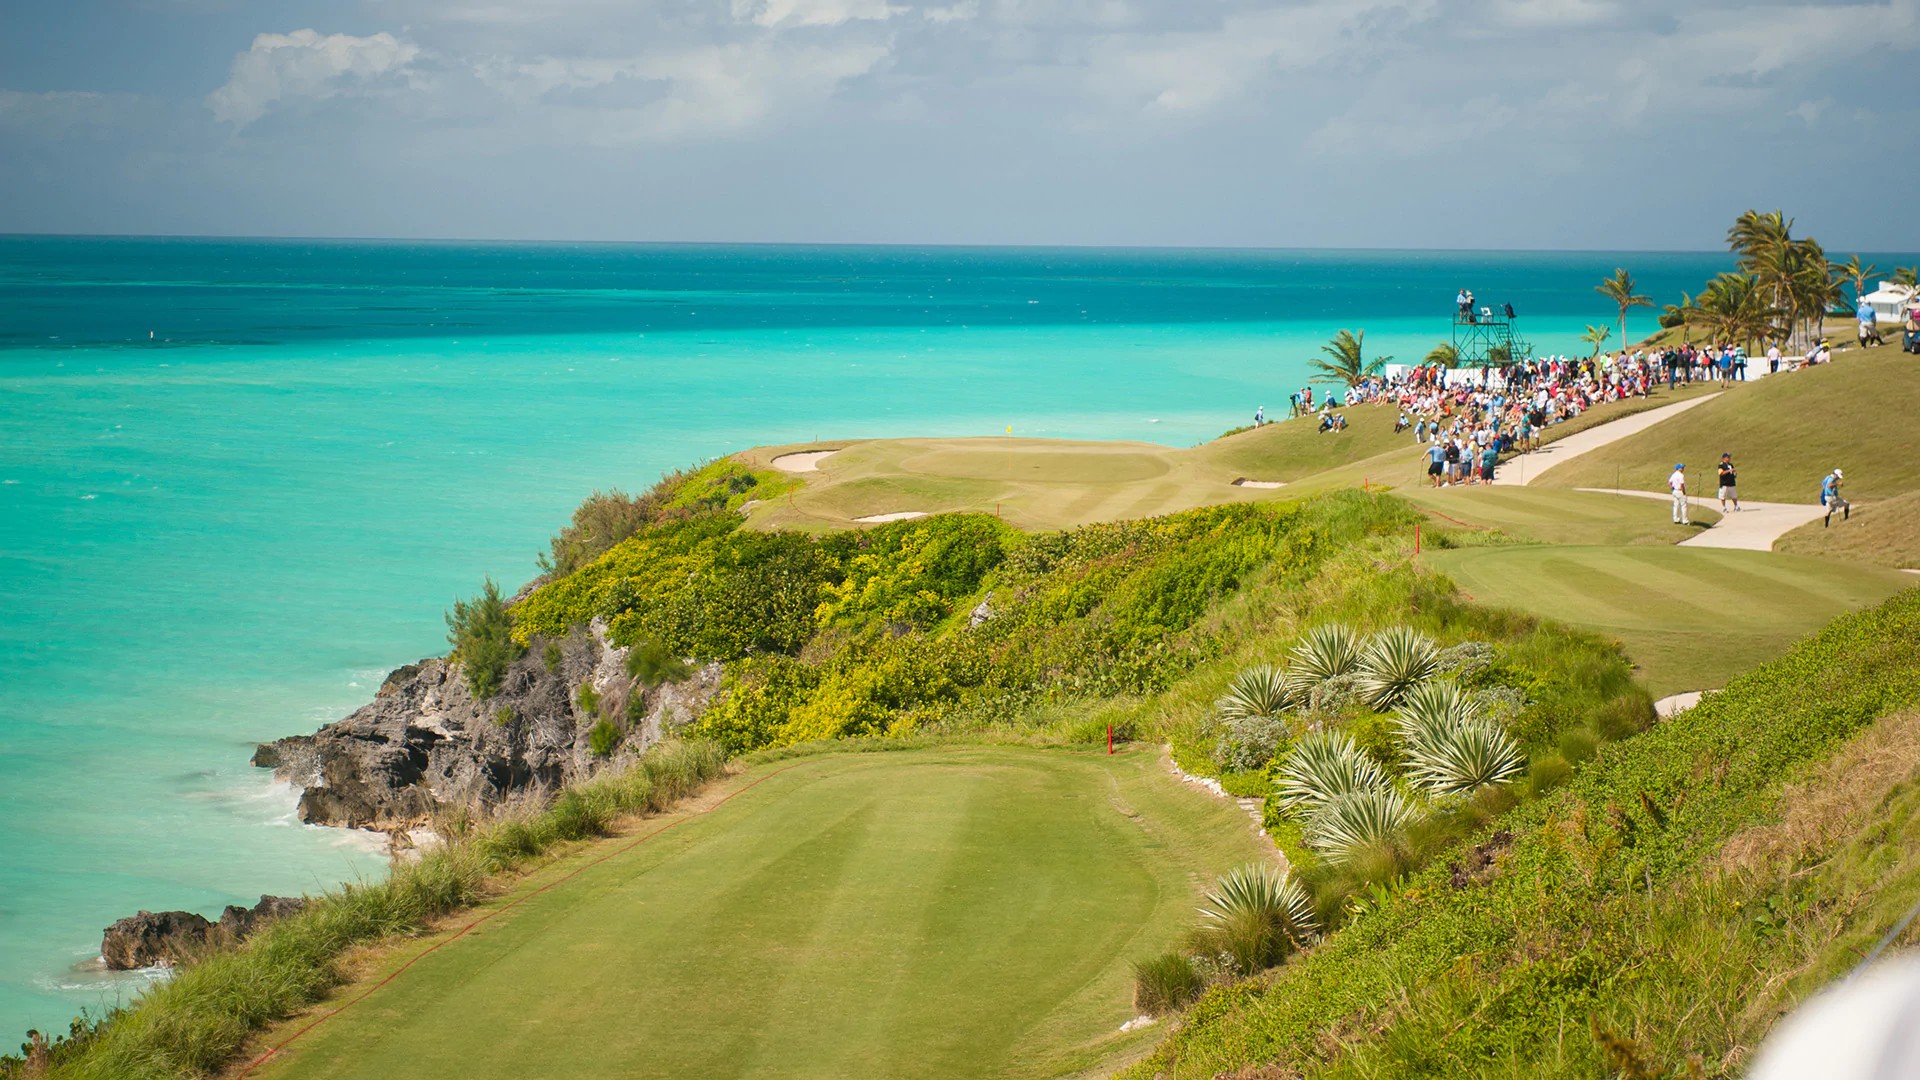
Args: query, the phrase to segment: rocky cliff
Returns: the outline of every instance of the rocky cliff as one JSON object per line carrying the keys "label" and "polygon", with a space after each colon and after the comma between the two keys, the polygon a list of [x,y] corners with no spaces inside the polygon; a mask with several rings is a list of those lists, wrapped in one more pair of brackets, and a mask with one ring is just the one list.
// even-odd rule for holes
{"label": "rocky cliff", "polygon": [[[611,643],[599,621],[559,641],[539,641],[508,669],[498,693],[483,700],[473,697],[457,665],[433,657],[390,673],[370,704],[311,735],[293,736],[260,746],[252,761],[302,789],[298,814],[308,823],[398,831],[420,826],[443,808],[498,804],[531,790],[549,790],[583,778],[619,755],[637,753],[698,717],[719,687],[720,665],[710,665],[675,683],[648,688],[626,675],[626,650]],[[598,758],[589,749],[589,732],[603,717],[626,732],[612,759]]]}

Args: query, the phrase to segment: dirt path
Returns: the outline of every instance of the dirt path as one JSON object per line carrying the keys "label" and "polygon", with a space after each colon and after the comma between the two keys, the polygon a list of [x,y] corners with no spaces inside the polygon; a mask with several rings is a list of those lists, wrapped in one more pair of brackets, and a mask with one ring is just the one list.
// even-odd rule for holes
{"label": "dirt path", "polygon": [[1501,467],[1494,481],[1496,485],[1526,485],[1554,466],[1637,433],[1719,396],[1715,392],[1604,423],[1548,444],[1539,450],[1514,458]]}

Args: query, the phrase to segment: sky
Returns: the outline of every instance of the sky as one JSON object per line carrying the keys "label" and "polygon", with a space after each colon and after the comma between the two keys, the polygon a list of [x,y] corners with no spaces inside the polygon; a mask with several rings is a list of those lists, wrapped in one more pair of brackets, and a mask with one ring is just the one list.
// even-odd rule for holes
{"label": "sky", "polygon": [[1832,250],[1920,250],[1920,1],[1731,3],[1721,0],[536,0],[0,0],[0,232],[694,241],[1443,248],[1712,249],[1740,210],[1781,208]]}

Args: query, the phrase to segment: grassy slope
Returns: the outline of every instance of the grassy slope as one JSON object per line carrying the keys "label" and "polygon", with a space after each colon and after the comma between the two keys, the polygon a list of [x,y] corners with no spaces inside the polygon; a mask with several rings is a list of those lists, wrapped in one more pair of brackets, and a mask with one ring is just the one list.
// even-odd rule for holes
{"label": "grassy slope", "polygon": [[[1105,754],[961,748],[802,758],[727,805],[597,867],[425,959],[372,998],[306,1037],[269,1075],[285,1077],[504,1077],[580,1075],[737,1077],[1053,1075],[1146,1040],[1116,1032],[1132,1013],[1129,959],[1167,945],[1188,924],[1200,877],[1257,856],[1260,849],[1238,808],[1174,780],[1151,751]],[[407,946],[367,976],[375,980],[418,950]],[[548,872],[559,874],[597,851],[591,848]],[[487,1053],[474,1053],[475,1033],[484,1031]]]}
{"label": "grassy slope", "polygon": [[1799,503],[1816,502],[1820,477],[1836,466],[1847,470],[1849,496],[1861,504],[1920,489],[1920,456],[1913,453],[1912,417],[1920,414],[1920,364],[1891,346],[1846,354],[1833,364],[1761,380],[1619,442],[1594,451],[1542,475],[1541,484],[1565,488],[1596,487],[1660,491],[1674,461],[1684,461],[1711,481],[1712,467],[1723,451],[1732,453],[1739,466],[1740,492],[1746,498]]}
{"label": "grassy slope", "polygon": [[1017,439],[909,439],[762,448],[739,454],[741,460],[759,466],[784,453],[844,446],[791,497],[758,509],[752,519],[757,528],[840,528],[861,516],[895,512],[996,511],[1018,527],[1046,531],[1098,521],[1149,517],[1205,505],[1287,497],[1286,491],[1234,487],[1235,478],[1284,482],[1383,452],[1403,438],[1392,434],[1394,416],[1389,410],[1360,407],[1348,410],[1349,430],[1321,435],[1308,419],[1277,423],[1184,450],[1141,443]]}
{"label": "grassy slope", "polygon": [[1910,577],[1889,571],[1769,553],[1670,547],[1592,547],[1540,546],[1478,548],[1433,553],[1430,561],[1477,601],[1526,611],[1618,637],[1638,667],[1641,680],[1655,696],[1723,686],[1731,678],[1782,653],[1793,642],[1845,611],[1877,602],[1912,583]]}
{"label": "grassy slope", "polygon": [[[1523,809],[1501,824],[1514,834],[1487,880],[1454,885],[1443,863],[1404,883],[1368,914],[1266,980],[1214,992],[1197,1005],[1182,1028],[1131,1076],[1207,1077],[1268,1063],[1261,1075],[1400,1076],[1736,1076],[1752,1044],[1787,1006],[1839,971],[1920,894],[1920,867],[1888,836],[1911,837],[1916,798],[1899,781],[1914,771],[1914,735],[1876,731],[1875,720],[1902,727],[1920,686],[1920,658],[1911,647],[1920,626],[1920,590],[1910,590],[1878,609],[1838,620],[1784,658],[1752,672],[1678,719],[1608,748],[1557,797]],[[1906,753],[1905,763],[1879,764],[1883,750]]]}
{"label": "grassy slope", "polygon": [[1826,525],[1816,521],[1788,533],[1775,544],[1775,551],[1845,560],[1898,568],[1920,568],[1920,489],[1857,507],[1851,520],[1838,520]]}

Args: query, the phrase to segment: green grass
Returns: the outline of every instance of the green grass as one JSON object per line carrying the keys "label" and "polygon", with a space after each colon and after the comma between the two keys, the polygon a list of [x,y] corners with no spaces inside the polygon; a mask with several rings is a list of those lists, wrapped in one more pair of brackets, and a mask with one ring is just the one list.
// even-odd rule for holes
{"label": "green grass", "polygon": [[1145,518],[1202,506],[1289,497],[1285,490],[1235,487],[1236,478],[1284,482],[1378,454],[1406,437],[1392,434],[1394,412],[1361,405],[1345,412],[1351,424],[1346,432],[1319,434],[1315,421],[1304,418],[1237,433],[1188,450],[1131,442],[1082,442],[1017,438],[907,439],[760,448],[737,456],[757,468],[785,453],[840,448],[792,495],[756,508],[751,519],[755,527],[817,530],[846,527],[859,517],[898,512],[990,512],[1021,528],[1046,532],[1099,521]]}
{"label": "green grass", "polygon": [[1895,568],[1920,568],[1920,491],[1909,491],[1893,497],[1868,503],[1856,503],[1850,520],[1835,519],[1829,526],[1815,521],[1790,532],[1776,542],[1774,551],[1828,558]]}
{"label": "green grass", "polygon": [[1750,1063],[1753,1047],[1785,1010],[1849,967],[1920,896],[1920,860],[1913,859],[1916,797],[1911,786],[1920,728],[1911,711],[1920,698],[1920,590],[1909,590],[1875,610],[1849,615],[1671,721],[1607,748],[1551,798],[1521,808],[1473,839],[1489,844],[1491,872],[1465,879],[1443,860],[1387,890],[1347,927],[1265,979],[1210,991],[1132,1077],[1282,1076],[1735,1077]]}
{"label": "green grass", "polygon": [[[1201,879],[1259,854],[1239,809],[1174,779],[1150,749],[1119,754],[952,747],[885,754],[834,754],[763,766],[742,779],[765,782],[520,906],[424,959],[368,1000],[304,1037],[269,1075],[284,1078],[606,1076],[780,1077],[1046,1075],[1076,1071],[1152,1037],[1117,1031],[1132,1014],[1132,962],[1168,948],[1189,922]],[[376,980],[420,949],[412,944],[392,952],[366,977]],[[528,880],[526,889],[578,866],[569,859]]]}
{"label": "green grass", "polygon": [[1914,454],[1911,418],[1920,414],[1920,385],[1915,362],[1889,346],[1844,354],[1832,364],[1772,377],[1735,389],[1692,410],[1543,473],[1540,484],[1564,488],[1615,488],[1661,491],[1674,462],[1685,462],[1704,479],[1702,490],[1710,493],[1714,466],[1722,452],[1731,452],[1739,468],[1739,490],[1745,498],[1798,503],[1816,503],[1820,478],[1836,466],[1846,470],[1848,497],[1861,504],[1920,490],[1920,455]]}
{"label": "green grass", "polygon": [[1702,528],[1718,520],[1717,512],[1698,506],[1691,513],[1695,526],[1672,525],[1669,505],[1637,497],[1530,487],[1476,486],[1462,488],[1400,488],[1395,493],[1412,501],[1443,524],[1497,530],[1515,539],[1551,544],[1607,545],[1673,545],[1698,534]]}
{"label": "green grass", "polygon": [[1638,668],[1638,676],[1655,696],[1723,686],[1729,679],[1783,653],[1791,643],[1845,611],[1874,604],[1913,582],[1909,576],[1886,570],[1770,553],[1690,548],[1634,547],[1510,546],[1434,552],[1429,561],[1477,602],[1515,608],[1619,638]]}

